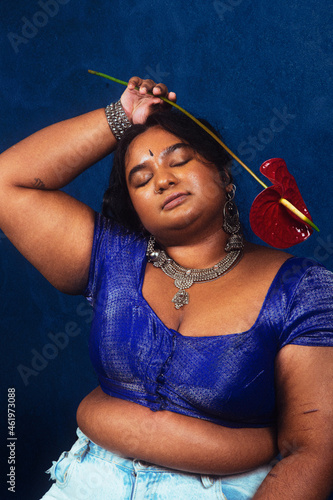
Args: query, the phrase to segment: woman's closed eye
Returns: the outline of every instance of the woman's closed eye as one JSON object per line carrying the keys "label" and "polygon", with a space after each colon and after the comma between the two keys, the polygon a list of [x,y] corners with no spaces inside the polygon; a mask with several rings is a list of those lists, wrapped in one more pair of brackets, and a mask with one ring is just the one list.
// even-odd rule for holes
{"label": "woman's closed eye", "polygon": [[173,167],[177,167],[182,166],[189,162],[190,161],[190,157],[189,159],[183,161],[170,164],[171,169]]}
{"label": "woman's closed eye", "polygon": [[150,181],[153,176],[150,174],[148,174],[144,176],[141,176],[141,178],[138,178],[135,183],[135,187],[137,188],[145,186]]}
{"label": "woman's closed eye", "polygon": [[[154,173],[150,171],[145,171],[145,168],[140,168],[134,172],[131,176],[132,178],[132,182],[135,188],[140,188],[146,186],[149,182],[154,176]],[[191,154],[184,159],[182,158],[175,158],[170,160],[168,165],[170,167],[168,168],[181,167],[188,163],[194,158]]]}
{"label": "woman's closed eye", "polygon": [[184,154],[178,155],[178,157],[171,159],[170,160],[169,166],[172,168],[173,167],[179,167],[184,165],[190,162],[194,157],[191,153],[190,155],[188,151],[186,155]]}

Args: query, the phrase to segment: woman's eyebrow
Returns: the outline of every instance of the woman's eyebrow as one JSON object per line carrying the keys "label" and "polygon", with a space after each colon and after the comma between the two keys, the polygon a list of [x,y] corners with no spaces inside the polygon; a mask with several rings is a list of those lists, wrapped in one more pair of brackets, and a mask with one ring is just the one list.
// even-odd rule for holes
{"label": "woman's eyebrow", "polygon": [[144,169],[147,167],[147,163],[145,162],[142,163],[137,165],[132,168],[129,173],[128,180],[129,184],[131,181],[131,180],[135,174],[135,173]]}
{"label": "woman's eyebrow", "polygon": [[164,157],[170,154],[176,150],[182,148],[188,148],[192,149],[192,147],[188,144],[183,142],[179,142],[168,147],[164,150],[162,151],[161,156],[162,157]]}
{"label": "woman's eyebrow", "polygon": [[[164,150],[161,152],[160,157],[163,158],[169,155],[175,151],[175,150],[183,148],[188,148],[192,149],[192,147],[188,144],[181,142],[180,143],[176,143],[168,147]],[[148,162],[145,161],[135,166],[130,170],[128,178],[128,182],[130,183],[135,173],[144,169],[148,166]]]}

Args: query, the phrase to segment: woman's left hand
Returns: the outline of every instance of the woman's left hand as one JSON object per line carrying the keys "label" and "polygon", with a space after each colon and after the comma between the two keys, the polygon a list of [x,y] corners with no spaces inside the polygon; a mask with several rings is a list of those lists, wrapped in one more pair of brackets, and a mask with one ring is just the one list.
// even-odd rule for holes
{"label": "woman's left hand", "polygon": [[[134,124],[141,124],[145,122],[150,114],[159,110],[168,109],[169,105],[159,98],[161,97],[165,97],[174,102],[176,102],[176,94],[173,92],[169,92],[167,86],[161,83],[156,84],[154,81],[149,79],[145,80],[138,77],[132,77],[129,81],[126,89],[121,97],[121,103],[129,120]],[[149,95],[150,91],[154,95]]]}

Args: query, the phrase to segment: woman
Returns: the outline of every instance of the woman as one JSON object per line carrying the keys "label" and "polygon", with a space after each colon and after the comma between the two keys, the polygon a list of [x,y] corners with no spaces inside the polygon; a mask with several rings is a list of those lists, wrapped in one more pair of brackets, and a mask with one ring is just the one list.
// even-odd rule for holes
{"label": "woman", "polygon": [[[332,274],[313,262],[295,259],[289,254],[242,242],[233,199],[234,190],[227,166],[229,159],[205,134],[193,141],[194,129],[156,111],[165,109],[158,96],[177,97],[163,85],[133,77],[119,104],[53,125],[33,135],[2,154],[0,166],[0,226],[14,244],[57,289],[69,294],[84,294],[93,305],[95,311],[90,344],[91,355],[101,385],[83,400],[77,413],[79,439],[69,453],[65,452],[49,471],[56,482],[43,498],[184,498],[326,499],[332,487],[333,438],[331,416],[332,392]],[[115,149],[121,136],[111,186],[105,195],[104,214],[112,213],[122,225],[102,216],[58,189]],[[275,423],[274,369],[278,412]],[[277,424],[277,450],[273,427]],[[281,459],[271,462],[279,450]]]}

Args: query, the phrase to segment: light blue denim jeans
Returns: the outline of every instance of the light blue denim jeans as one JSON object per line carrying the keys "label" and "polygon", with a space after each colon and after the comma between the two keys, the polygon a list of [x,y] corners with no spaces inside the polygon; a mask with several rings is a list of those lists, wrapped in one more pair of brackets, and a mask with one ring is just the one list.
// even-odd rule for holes
{"label": "light blue denim jeans", "polygon": [[273,464],[267,465],[246,473],[228,476],[211,476],[187,473],[166,468],[134,459],[123,458],[102,448],[91,441],[78,428],[77,433],[78,439],[69,452],[63,452],[57,462],[53,462],[53,466],[47,471],[55,482],[41,500],[171,500],[247,500],[252,498],[263,480],[272,468]]}

